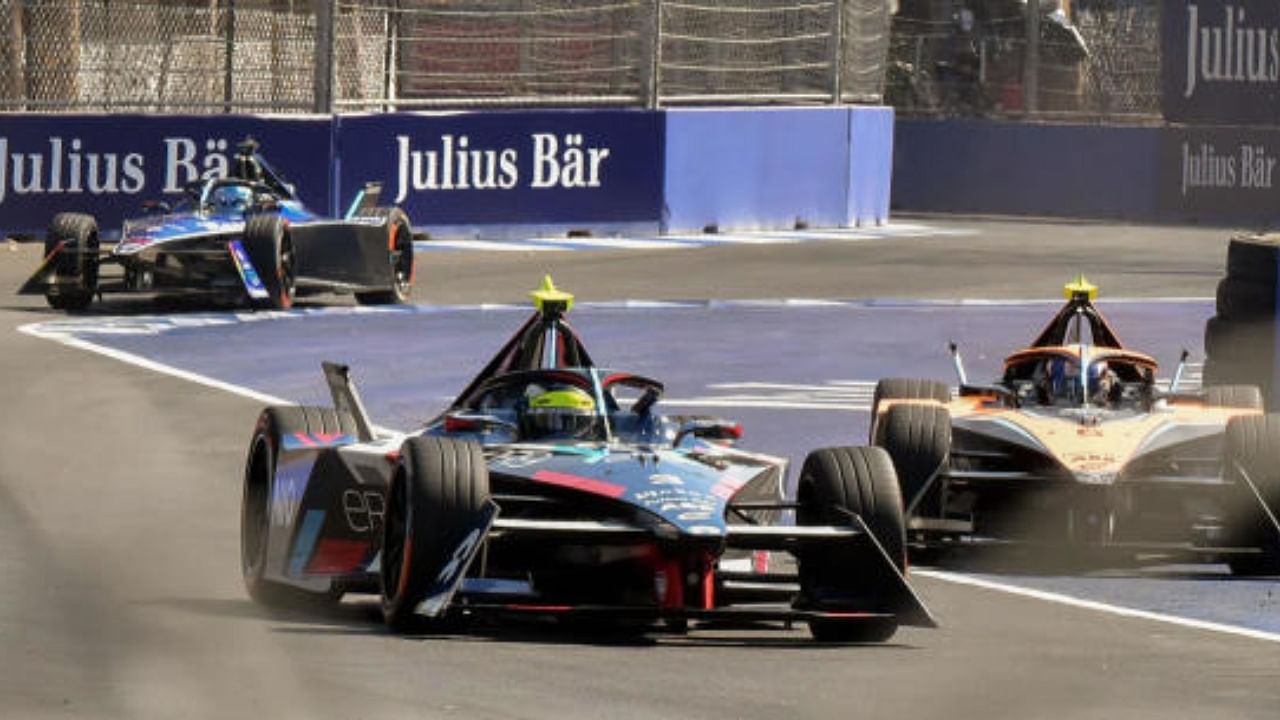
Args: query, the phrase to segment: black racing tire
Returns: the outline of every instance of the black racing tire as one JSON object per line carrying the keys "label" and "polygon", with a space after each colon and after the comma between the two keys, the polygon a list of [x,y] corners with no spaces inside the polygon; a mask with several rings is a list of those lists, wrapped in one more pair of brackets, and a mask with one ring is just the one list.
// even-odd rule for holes
{"label": "black racing tire", "polygon": [[55,276],[60,279],[75,278],[75,285],[60,285],[53,291],[45,293],[46,300],[51,308],[69,311],[82,311],[89,307],[98,290],[99,269],[100,265],[98,251],[100,247],[97,222],[93,216],[81,213],[59,213],[52,218],[46,235],[44,250],[46,258],[61,243],[64,247],[53,268]]}
{"label": "black racing tire", "polygon": [[881,400],[888,399],[921,400],[934,400],[940,403],[948,403],[951,398],[950,388],[944,383],[935,380],[908,378],[885,378],[878,381],[874,391],[871,412],[870,442],[876,443],[879,424],[879,407]]}
{"label": "black racing tire", "polygon": [[328,593],[310,593],[266,579],[266,565],[271,527],[270,523],[271,501],[277,461],[282,438],[299,432],[325,434],[339,433],[354,434],[358,431],[354,419],[349,413],[340,413],[330,408],[302,406],[272,406],[263,410],[255,426],[245,467],[242,501],[241,530],[241,563],[243,579],[249,596],[257,603],[271,608],[290,608],[308,604],[334,602],[342,597],[342,588],[336,583]]}
{"label": "black racing tire", "polygon": [[1235,485],[1234,501],[1228,509],[1228,534],[1233,544],[1243,547],[1258,547],[1262,554],[1228,556],[1227,562],[1234,574],[1243,576],[1280,575],[1280,529],[1275,526],[1240,472],[1242,466],[1272,515],[1280,515],[1280,414],[1233,417],[1227,424],[1224,453],[1224,476]]}
{"label": "black racing tire", "polygon": [[1213,358],[1238,362],[1255,362],[1270,366],[1274,353],[1276,324],[1274,319],[1263,319],[1251,321],[1232,321],[1217,315],[1206,320],[1204,335],[1204,344],[1206,355]]}
{"label": "black racing tire", "polygon": [[1206,387],[1204,391],[1204,402],[1206,406],[1214,407],[1233,408],[1255,410],[1263,410],[1263,399],[1259,388],[1255,385],[1236,384],[1238,385],[1214,385]]}
{"label": "black racing tire", "polygon": [[1277,285],[1277,269],[1280,264],[1280,235],[1274,234],[1264,235],[1243,235],[1232,238],[1229,242],[1227,256],[1227,275],[1230,279],[1251,281],[1264,287],[1275,289]]}
{"label": "black racing tire", "polygon": [[1264,399],[1271,384],[1272,366],[1268,363],[1253,361],[1243,361],[1212,357],[1206,358],[1202,372],[1202,382],[1203,386],[1218,385],[1247,384],[1257,385],[1262,391]]}
{"label": "black racing tire", "polygon": [[269,295],[268,299],[252,301],[258,308],[282,310],[292,308],[296,292],[296,256],[286,220],[277,213],[262,213],[249,216],[244,229],[243,244]]}
{"label": "black racing tire", "polygon": [[377,305],[404,304],[409,302],[415,275],[414,242],[411,223],[406,213],[398,207],[380,207],[366,211],[365,215],[385,217],[390,238],[388,289],[379,291],[358,292],[354,295],[359,303],[365,305]]}
{"label": "black racing tire", "polygon": [[1255,281],[1226,277],[1219,281],[1216,291],[1216,311],[1218,316],[1224,319],[1234,321],[1252,321],[1277,317],[1277,304],[1276,289]]}
{"label": "black racing tire", "polygon": [[423,601],[433,582],[448,562],[490,497],[488,471],[480,444],[424,435],[409,439],[402,445],[399,462],[388,493],[381,557],[380,580],[383,617],[388,628],[395,633],[409,631],[419,624],[416,608]]}
{"label": "black racing tire", "polygon": [[[901,573],[906,571],[905,532],[899,488],[889,455],[878,447],[837,447],[815,450],[806,457],[799,479],[797,521],[801,525],[847,525],[851,524],[850,512],[860,516]],[[888,589],[866,579],[875,576],[875,569],[860,567],[858,555],[835,544],[801,553],[799,559],[801,593],[806,602],[821,610],[827,597],[856,597],[875,607]],[[869,620],[859,619],[814,618],[809,621],[810,633],[819,641],[854,642],[883,642],[892,637],[898,626],[897,618]]]}
{"label": "black racing tire", "polygon": [[[945,407],[922,404],[896,404],[888,409],[880,420],[881,429],[877,444],[886,450],[892,460],[900,486],[904,509],[910,506],[932,477],[948,462],[952,440],[950,412]],[[918,502],[914,512],[919,515],[940,516],[942,507],[939,503],[926,499]]]}

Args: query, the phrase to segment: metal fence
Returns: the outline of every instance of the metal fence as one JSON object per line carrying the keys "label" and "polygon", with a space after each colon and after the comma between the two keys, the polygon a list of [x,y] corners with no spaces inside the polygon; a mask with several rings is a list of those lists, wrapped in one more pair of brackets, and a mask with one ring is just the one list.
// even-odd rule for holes
{"label": "metal fence", "polygon": [[281,112],[494,106],[614,105],[658,107],[678,104],[888,102],[906,114],[1150,121],[1159,117],[1159,0],[291,0],[0,0],[0,109],[58,111]]}
{"label": "metal fence", "polygon": [[283,112],[430,107],[606,105],[657,106],[678,104],[878,102],[883,96],[890,21],[886,0],[300,0],[0,0],[0,109],[56,111]]}
{"label": "metal fence", "polygon": [[904,114],[1152,122],[1160,119],[1160,0],[905,0],[894,19],[885,99]]}

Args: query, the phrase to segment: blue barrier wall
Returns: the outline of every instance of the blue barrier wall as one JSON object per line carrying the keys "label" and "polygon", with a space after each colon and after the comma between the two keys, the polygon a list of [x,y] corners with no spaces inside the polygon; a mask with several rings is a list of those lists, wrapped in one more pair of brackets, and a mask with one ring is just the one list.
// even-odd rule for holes
{"label": "blue barrier wall", "polygon": [[664,231],[680,232],[700,230],[709,225],[737,228],[791,228],[800,220],[816,225],[839,225],[844,221],[847,196],[847,112],[837,108],[756,110],[669,110],[666,115],[667,125]]}
{"label": "blue barrier wall", "polygon": [[892,137],[892,108],[824,108],[673,110],[666,112],[666,132],[663,230],[670,232],[697,231],[711,224],[726,229],[794,227],[798,221],[814,226],[836,226],[887,219]]}
{"label": "blue barrier wall", "polygon": [[0,115],[0,235],[41,235],[53,214],[66,210],[92,213],[108,235],[126,218],[138,215],[143,200],[181,197],[183,185],[205,174],[225,174],[237,141],[250,134],[261,142],[264,155],[297,186],[305,203],[320,213],[340,214],[365,181],[382,181],[384,202],[404,205],[416,227],[438,234],[502,234],[583,229],[606,233],[699,230],[712,223],[726,229],[841,225],[884,221],[887,215],[892,133],[892,109],[859,107],[652,111],[630,110],[534,111],[360,115],[332,117]]}
{"label": "blue barrier wall", "polygon": [[848,209],[844,224],[851,226],[885,223],[889,220],[892,171],[895,114],[892,108],[886,107],[849,108],[848,153]]}
{"label": "blue barrier wall", "polygon": [[304,202],[319,210],[327,210],[331,123],[329,117],[173,116],[113,115],[107,116],[0,114],[0,230],[6,233],[42,233],[53,214],[64,211],[90,212],[98,217],[104,232],[118,231],[121,219],[137,214],[143,200],[165,198],[172,201],[182,197],[182,186],[206,173],[225,174],[237,142],[250,135],[261,141],[273,164],[291,181],[298,183]]}
{"label": "blue barrier wall", "polygon": [[914,211],[977,213],[1147,220],[1171,219],[1159,210],[1162,128],[1129,128],[1064,125],[1038,125],[969,120],[899,120],[896,125],[892,179],[894,209]]}

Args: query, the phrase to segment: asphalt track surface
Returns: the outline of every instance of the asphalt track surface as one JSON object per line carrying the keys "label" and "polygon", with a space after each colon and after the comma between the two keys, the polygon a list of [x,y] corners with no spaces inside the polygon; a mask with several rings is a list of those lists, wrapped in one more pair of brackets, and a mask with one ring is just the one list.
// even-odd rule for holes
{"label": "asphalt track surface", "polygon": [[[915,583],[943,624],[939,631],[904,630],[887,646],[817,646],[801,630],[717,630],[635,644],[533,628],[500,628],[474,635],[397,639],[379,629],[371,605],[350,601],[331,614],[266,615],[245,599],[238,571],[238,514],[242,455],[261,402],[17,331],[20,326],[60,319],[37,299],[12,298],[0,308],[0,366],[6,389],[0,428],[0,717],[697,717],[1198,718],[1275,717],[1280,708],[1280,645],[1261,632],[1251,636],[1052,600],[1053,592],[1119,605],[1139,594],[1169,600],[1189,584],[1226,592],[1239,584],[1204,570],[1100,577],[1082,594],[1078,578],[1033,579],[1033,597],[971,583],[1013,584],[1017,577],[965,575],[967,585],[918,573]],[[971,235],[670,250],[424,253],[415,300],[428,306],[521,302],[545,270],[587,302],[639,299],[1053,299],[1068,276],[1082,270],[1103,287],[1103,298],[1211,297],[1223,263],[1228,233],[1220,230],[926,219],[922,223],[974,231]],[[524,314],[491,310],[474,348],[462,348],[463,330],[441,332],[438,346],[410,331],[453,316],[440,311],[357,317],[338,337],[305,331],[333,321],[330,314],[186,332],[204,345],[174,363],[236,355],[203,370],[239,383],[243,366],[262,363],[263,391],[307,397],[320,389],[314,357],[337,348],[354,349],[362,365],[424,378],[425,395],[403,398],[372,392],[387,418],[402,418],[457,388],[444,366],[485,356]],[[764,363],[736,377],[724,364],[701,376],[684,371],[679,356],[648,341],[669,323],[626,334],[598,321],[639,311],[589,308],[576,323],[602,362],[618,351],[672,379],[671,399],[743,393],[744,387],[710,388],[719,378],[779,385],[871,380],[887,364],[949,378],[939,341],[953,336],[968,348],[975,376],[989,359],[985,346],[1039,327],[1021,308],[1000,332],[979,332],[930,307],[859,338],[843,326],[826,328],[849,371],[805,379]],[[1162,357],[1197,346],[1205,302],[1131,305],[1144,329],[1118,328],[1132,342],[1149,337]],[[738,408],[751,433],[796,414],[846,417],[856,438],[859,411]],[[1273,627],[1280,581],[1262,581],[1254,611],[1213,621],[1257,628]],[[765,329],[737,319],[688,331],[729,344],[761,344]],[[25,247],[0,254],[0,286],[15,288],[36,263],[38,251]],[[129,299],[79,321],[156,312],[152,305]],[[365,336],[392,317],[404,325],[405,337],[369,343]],[[747,312],[859,313],[855,304],[838,308],[765,308]],[[300,329],[241,346],[232,341],[293,323]],[[862,342],[887,344],[880,356],[862,357]],[[792,320],[785,318],[767,330],[785,335]],[[890,348],[916,331],[928,337]],[[298,368],[276,365],[298,352]],[[425,344],[434,349],[426,358],[411,355]],[[835,400],[856,406],[857,392]]]}

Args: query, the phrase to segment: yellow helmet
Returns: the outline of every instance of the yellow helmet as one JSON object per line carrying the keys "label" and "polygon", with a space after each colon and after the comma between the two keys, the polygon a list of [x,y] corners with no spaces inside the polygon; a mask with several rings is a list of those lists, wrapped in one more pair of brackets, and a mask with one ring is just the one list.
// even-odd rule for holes
{"label": "yellow helmet", "polygon": [[533,386],[527,396],[527,406],[524,410],[521,424],[523,439],[559,439],[588,437],[595,424],[596,405],[590,394],[576,387],[565,387],[548,390]]}

